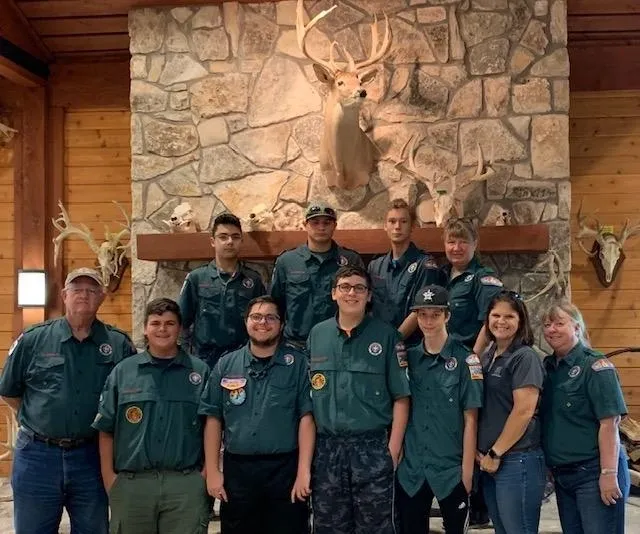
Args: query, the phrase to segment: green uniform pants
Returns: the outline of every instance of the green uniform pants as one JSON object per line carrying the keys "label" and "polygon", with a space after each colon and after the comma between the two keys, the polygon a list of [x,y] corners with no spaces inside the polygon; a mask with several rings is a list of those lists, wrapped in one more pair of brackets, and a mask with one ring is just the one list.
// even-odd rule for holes
{"label": "green uniform pants", "polygon": [[139,473],[119,473],[109,493],[109,500],[111,509],[110,534],[206,534],[209,520],[209,509],[205,482],[199,471],[155,471]]}

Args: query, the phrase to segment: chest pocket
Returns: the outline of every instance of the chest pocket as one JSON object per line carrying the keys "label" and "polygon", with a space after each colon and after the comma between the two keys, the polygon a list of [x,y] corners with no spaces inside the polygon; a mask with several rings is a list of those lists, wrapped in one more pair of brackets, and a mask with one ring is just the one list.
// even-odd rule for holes
{"label": "chest pocket", "polygon": [[[468,318],[471,318],[475,320],[476,314],[474,311],[476,305],[473,290],[473,281],[465,282],[464,279],[457,283],[450,293],[451,297],[451,302],[452,314],[457,317],[458,321],[464,321]],[[462,274],[461,277],[465,277],[469,275]]]}
{"label": "chest pocket", "polygon": [[374,404],[385,404],[389,397],[386,380],[386,370],[384,356],[377,357],[371,356],[370,360],[349,362],[346,369],[354,375],[352,383],[354,392],[361,400]]}
{"label": "chest pocket", "polygon": [[438,404],[442,409],[449,409],[458,411],[459,405],[459,399],[460,377],[457,369],[451,372],[447,371],[439,387]]}
{"label": "chest pocket", "polygon": [[220,301],[222,293],[222,289],[219,284],[211,284],[198,287],[198,293],[200,312],[207,315],[213,314],[217,314],[221,303]]}
{"label": "chest pocket", "polygon": [[131,404],[138,404],[148,402],[152,402],[154,403],[158,401],[158,395],[153,391],[128,391],[124,393],[122,391],[118,396],[118,406],[123,406]]}
{"label": "chest pocket", "polygon": [[309,375],[311,386],[311,393],[312,397],[328,395],[338,379],[338,368],[335,362],[325,357],[311,357],[310,362],[310,368]]}
{"label": "chest pocket", "polygon": [[294,370],[293,366],[288,366],[284,367],[279,365],[273,367],[270,371],[271,376],[269,376],[268,393],[269,405],[280,410],[293,411],[296,405],[297,384],[296,383]]}
{"label": "chest pocket", "polygon": [[65,358],[62,356],[49,356],[39,355],[33,360],[32,374],[30,381],[35,389],[39,389],[56,392],[62,389],[64,382]]}
{"label": "chest pocket", "polygon": [[299,304],[305,304],[311,292],[311,281],[309,276],[305,274],[301,274],[299,275],[294,275],[289,278],[287,282],[287,292],[289,297],[295,302]]}
{"label": "chest pocket", "polygon": [[200,428],[201,421],[198,415],[199,393],[203,388],[194,386],[191,388],[182,388],[170,390],[162,396],[162,400],[171,405],[171,409],[180,411],[184,421],[188,421],[192,428]]}
{"label": "chest pocket", "polygon": [[97,368],[93,389],[93,393],[101,393],[104,387],[105,382],[109,374],[112,370],[114,366],[113,355],[107,357],[101,357],[98,361],[96,366]]}
{"label": "chest pocket", "polygon": [[568,380],[559,387],[559,402],[564,413],[571,413],[584,412],[589,404],[589,400],[586,394],[586,390],[581,381],[575,380]]}

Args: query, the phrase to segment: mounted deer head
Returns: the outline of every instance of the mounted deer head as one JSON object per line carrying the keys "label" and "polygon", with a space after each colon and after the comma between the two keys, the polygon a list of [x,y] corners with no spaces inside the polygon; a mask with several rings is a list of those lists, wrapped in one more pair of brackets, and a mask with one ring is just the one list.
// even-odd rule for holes
{"label": "mounted deer head", "polygon": [[[495,171],[485,163],[484,157],[481,146],[477,143],[477,154],[478,160],[474,175],[469,176],[469,172],[463,172],[452,176],[438,175],[436,171],[428,175],[416,166],[415,158],[419,143],[417,137],[412,136],[403,147],[401,151],[402,161],[396,165],[408,171],[426,184],[433,203],[434,215],[437,228],[443,226],[450,217],[464,215],[457,212],[455,192],[474,181],[482,181],[493,175]],[[444,184],[448,179],[449,185]]]}
{"label": "mounted deer head", "polygon": [[[628,218],[618,237],[612,232],[607,231],[594,216],[590,216],[595,223],[595,227],[586,225],[587,216],[582,214],[582,200],[577,215],[579,230],[576,239],[580,247],[590,258],[595,268],[599,280],[604,287],[609,287],[613,282],[617,273],[625,258],[623,247],[626,240],[640,233],[640,223],[630,227]],[[587,238],[595,238],[591,251],[587,250],[582,242]]]}
{"label": "mounted deer head", "polygon": [[[367,69],[382,59],[387,53],[391,45],[392,34],[388,19],[385,14],[386,26],[385,35],[381,46],[378,46],[377,20],[374,16],[371,32],[372,45],[370,55],[367,60],[357,63],[344,46],[334,41],[329,48],[329,62],[312,56],[307,49],[306,40],[309,31],[323,18],[338,6],[320,12],[305,26],[303,0],[298,0],[296,24],[298,44],[303,54],[314,63],[313,67],[318,80],[329,88],[325,106],[324,119],[324,132],[320,150],[320,164],[327,181],[327,186],[348,189],[353,189],[368,183],[370,174],[374,169],[378,153],[377,149],[359,125],[360,108],[367,93],[363,86],[370,82],[376,77],[377,67]],[[347,62],[346,68],[338,67],[335,62],[334,53],[336,47]]]}
{"label": "mounted deer head", "polygon": [[[57,263],[61,244],[67,237],[76,236],[82,238],[96,256],[96,263],[102,275],[103,284],[112,292],[117,290],[128,262],[126,251],[131,245],[131,225],[128,215],[119,203],[114,201],[114,203],[120,210],[124,216],[126,224],[120,223],[123,228],[118,232],[111,232],[105,224],[105,240],[98,244],[87,226],[83,224],[77,225],[72,224],[69,216],[61,201],[57,204],[61,211],[60,215],[52,221],[53,225],[60,233],[53,239],[54,247],[54,264]],[[122,239],[130,238],[126,244],[122,244]]]}

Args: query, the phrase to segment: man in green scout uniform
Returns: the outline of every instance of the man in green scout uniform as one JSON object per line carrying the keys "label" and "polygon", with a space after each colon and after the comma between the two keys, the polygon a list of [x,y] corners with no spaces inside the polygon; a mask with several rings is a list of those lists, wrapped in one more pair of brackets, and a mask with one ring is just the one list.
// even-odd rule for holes
{"label": "man in green scout uniform", "polygon": [[179,303],[183,319],[183,327],[186,339],[190,339],[190,353],[201,358],[213,367],[221,355],[244,344],[248,340],[243,318],[248,302],[255,297],[265,293],[265,289],[258,273],[238,260],[243,238],[240,220],[232,214],[224,213],[215,218],[212,230],[211,244],[215,253],[215,259],[205,266],[195,269],[186,278],[179,296]]}
{"label": "man in green scout uniform", "polygon": [[415,218],[414,212],[404,200],[396,199],[391,202],[385,218],[384,228],[391,242],[391,251],[385,255],[375,259],[369,264],[368,269],[373,285],[372,314],[389,323],[398,329],[407,346],[420,342],[416,313],[411,310],[417,290],[427,285],[447,283],[444,276],[431,256],[415,246],[411,239],[411,234]]}
{"label": "man in green scout uniform", "polygon": [[285,321],[284,338],[302,349],[306,348],[306,341],[312,326],[336,314],[335,302],[330,298],[332,277],[340,267],[346,265],[364,266],[361,258],[355,251],[341,247],[332,239],[336,226],[336,213],[334,209],[320,202],[311,202],[306,210],[304,226],[307,232],[307,243],[291,250],[285,251],[276,259],[270,293],[283,311]]}
{"label": "man in green scout uniform", "polygon": [[315,534],[348,534],[369,532],[379,534],[394,534],[393,514],[394,472],[399,460],[409,412],[409,386],[406,374],[406,350],[396,329],[380,320],[366,314],[366,307],[371,298],[370,278],[366,270],[358,266],[347,266],[339,269],[334,277],[331,295],[338,305],[338,315],[314,326],[309,336],[310,368],[314,417],[317,425],[317,439],[312,487]]}
{"label": "man in green scout uniform", "polygon": [[66,315],[28,328],[13,343],[0,380],[0,394],[17,415],[20,428],[15,445],[12,474],[15,530],[17,534],[57,532],[63,508],[66,507],[76,534],[106,534],[108,527],[108,505],[101,478],[96,433],[91,427],[101,390],[108,375],[116,363],[136,352],[127,334],[98,320],[96,314],[105,297],[105,290],[98,272],[89,268],[80,268],[68,273],[62,293]]}
{"label": "man in green scout uniform", "polygon": [[[207,486],[210,496],[221,499],[221,534],[305,534],[309,533],[308,506],[304,501],[310,494],[310,475],[315,436],[306,359],[304,353],[281,341],[283,325],[279,308],[270,296],[255,298],[249,305],[245,319],[250,342],[244,347],[223,357],[213,370],[200,404],[200,413],[207,416],[205,443]],[[224,476],[219,464],[219,452],[224,427]]]}
{"label": "man in green scout uniform", "polygon": [[92,427],[100,432],[100,455],[102,474],[111,509],[110,533],[115,534],[140,534],[145,533],[168,534],[206,534],[209,512],[203,469],[203,419],[198,414],[198,403],[210,371],[205,362],[184,352],[178,345],[181,323],[180,309],[174,300],[160,298],[150,302],[146,307],[144,332],[147,342],[147,350],[122,362],[109,374]]}
{"label": "man in green scout uniform", "polygon": [[417,293],[412,310],[417,313],[418,325],[424,337],[423,343],[408,349],[408,373],[412,399],[411,414],[405,437],[404,456],[398,468],[397,485],[397,499],[401,534],[422,534],[429,531],[429,517],[433,496],[437,498],[447,534],[465,534],[468,521],[468,497],[471,490],[475,458],[478,411],[482,404],[483,376],[479,358],[471,353],[461,342],[448,335],[446,325],[450,316],[447,290],[437,284],[421,288]]}

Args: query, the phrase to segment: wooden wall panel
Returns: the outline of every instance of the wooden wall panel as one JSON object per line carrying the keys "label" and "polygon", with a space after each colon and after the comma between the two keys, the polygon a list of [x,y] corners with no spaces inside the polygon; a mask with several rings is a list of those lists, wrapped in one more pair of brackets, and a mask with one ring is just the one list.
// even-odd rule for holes
{"label": "wooden wall panel", "polygon": [[[105,223],[113,230],[119,229],[118,223],[123,221],[122,214],[111,201],[118,200],[127,212],[131,212],[130,148],[130,115],[128,110],[114,109],[97,110],[93,109],[73,109],[65,113],[64,129],[65,169],[65,205],[73,222],[86,224],[91,230],[96,240],[103,239]],[[117,292],[108,296],[102,306],[100,318],[130,333],[131,325],[131,290],[130,269],[126,270],[125,276]],[[95,258],[86,244],[79,237],[66,241],[64,251],[66,272],[78,267],[93,265]],[[0,298],[3,292],[0,277]],[[3,228],[0,222],[0,239]]]}
{"label": "wooden wall panel", "polygon": [[[602,223],[612,225],[617,233],[627,217],[633,222],[640,222],[640,205],[637,200],[640,189],[640,91],[573,93],[571,97],[571,125],[570,134],[572,189],[572,235],[577,231],[576,213],[582,201],[585,213],[594,213]],[[572,270],[571,279],[573,300],[583,311],[594,347],[605,352],[629,346],[640,346],[640,236],[628,240],[624,247],[627,257],[610,289],[602,287],[598,281],[592,265],[574,240],[572,244]],[[626,354],[615,357],[614,361],[619,368],[626,399],[633,417],[640,420],[640,354]],[[591,243],[585,239],[586,246],[590,249]]]}

